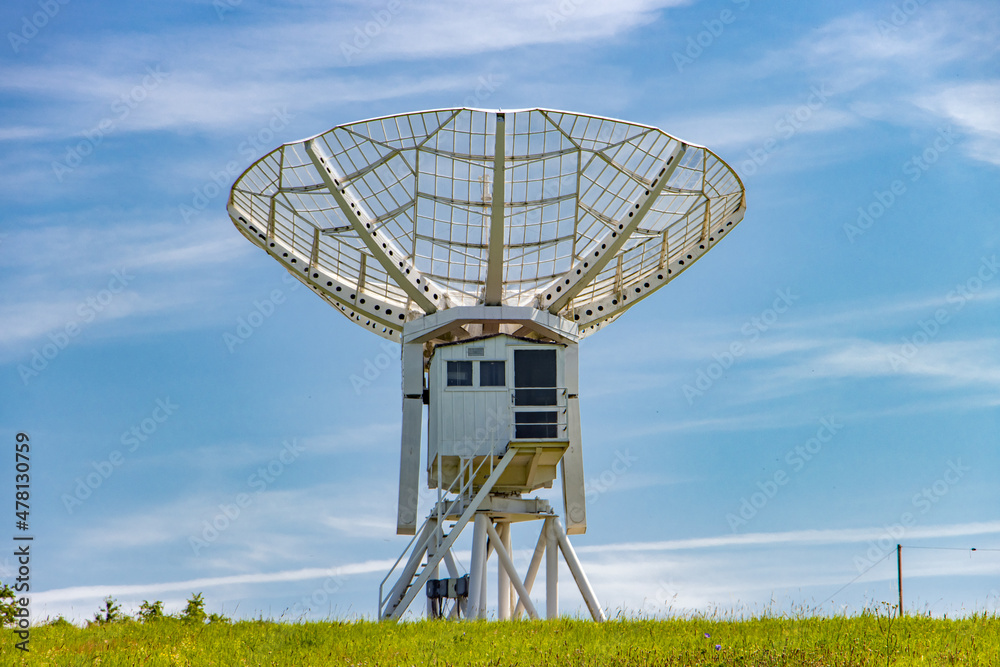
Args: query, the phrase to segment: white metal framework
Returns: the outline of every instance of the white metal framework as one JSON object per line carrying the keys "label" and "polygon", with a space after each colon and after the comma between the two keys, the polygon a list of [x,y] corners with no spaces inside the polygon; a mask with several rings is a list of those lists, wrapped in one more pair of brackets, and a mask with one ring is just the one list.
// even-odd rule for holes
{"label": "white metal framework", "polygon": [[[595,620],[605,617],[566,535],[586,531],[577,371],[578,342],[684,271],[743,219],[745,191],[736,173],[710,150],[684,142],[654,127],[556,110],[530,109],[503,112],[458,108],[396,115],[342,125],[307,140],[283,145],[259,159],[233,185],[227,208],[237,229],[352,321],[403,346],[403,412],[397,533],[415,536],[398,562],[398,580],[379,601],[379,617],[397,619],[426,585],[429,616],[444,615],[443,600],[453,600],[450,616],[485,617],[487,559],[495,552],[498,559],[498,616],[538,615],[528,595],[544,554],[546,561],[546,615],[557,615],[557,554],[562,553]],[[511,559],[511,523],[541,519],[543,527],[527,575],[521,580]],[[421,527],[417,520],[423,406],[429,407],[428,485],[438,490],[438,501]],[[525,387],[503,363],[513,363],[519,349],[528,350],[521,359],[540,359],[551,350],[553,372],[544,387]],[[463,383],[481,375],[471,361],[455,361],[483,349],[498,355],[484,371],[490,386],[442,388],[446,362]],[[451,546],[468,523],[473,525],[473,556],[468,580],[459,580]],[[553,481],[556,464],[561,469],[565,526],[546,501],[520,497]],[[510,423],[497,430],[496,414],[510,412]],[[435,355],[446,344],[470,348]],[[450,578],[438,580],[441,563],[446,564]],[[542,375],[522,364],[524,377]],[[534,423],[517,429],[517,418]]]}
{"label": "white metal framework", "polygon": [[686,269],[742,219],[745,191],[736,173],[710,150],[683,142],[656,128],[592,116],[543,109],[497,112],[467,109],[447,109],[391,116],[339,126],[315,137],[281,146],[254,163],[233,185],[228,210],[240,231],[358,324],[398,342],[405,322],[448,307],[483,305],[533,306],[575,322],[584,337]]}

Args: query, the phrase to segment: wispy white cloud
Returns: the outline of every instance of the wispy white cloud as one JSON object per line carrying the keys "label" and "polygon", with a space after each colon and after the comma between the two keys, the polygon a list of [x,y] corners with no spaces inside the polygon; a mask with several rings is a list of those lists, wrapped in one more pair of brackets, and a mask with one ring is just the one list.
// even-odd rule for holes
{"label": "wispy white cloud", "polygon": [[44,604],[61,601],[100,599],[106,596],[140,596],[168,592],[185,591],[226,586],[324,579],[331,577],[345,577],[383,571],[391,567],[394,561],[390,560],[371,560],[330,568],[305,568],[266,573],[244,574],[226,576],[199,578],[182,581],[129,585],[100,585],[72,587],[39,592],[32,596],[33,602]]}
{"label": "wispy white cloud", "polygon": [[[774,532],[649,542],[617,543],[576,547],[591,581],[603,601],[630,613],[702,613],[731,603],[737,612],[752,612],[755,599],[765,602],[774,591],[838,587],[854,574],[849,551],[828,551],[835,546],[866,545],[887,535],[885,527]],[[87,601],[95,604],[107,595],[126,600],[136,600],[165,593],[233,587],[255,588],[270,584],[329,579],[339,580],[358,577],[365,581],[388,570],[395,561],[388,559],[368,559],[325,568],[310,567],[127,585],[114,584],[79,586],[36,592],[32,601],[45,609],[63,609],[66,602]],[[971,577],[994,576],[1000,571],[1000,564],[995,559],[968,564],[943,557],[908,565],[907,578],[954,576]],[[954,538],[984,538],[1000,534],[1000,521],[915,527],[906,530],[907,543]],[[824,547],[824,552],[801,566],[775,559],[769,547]],[[564,565],[561,599],[564,609],[578,600]],[[895,577],[894,569],[873,569],[863,577],[860,585]],[[530,549],[518,548],[514,554],[515,564],[524,567],[530,557]],[[458,550],[456,557],[464,561],[470,554]]]}
{"label": "wispy white cloud", "polygon": [[[750,533],[654,542],[622,543],[606,545],[583,546],[576,548],[579,553],[616,553],[630,551],[671,551],[756,545],[800,544],[823,545],[861,543],[882,538],[886,533],[885,526],[855,529],[823,529],[762,533]],[[1000,533],[1000,521],[916,527],[906,530],[906,538],[912,540],[987,535]]]}
{"label": "wispy white cloud", "polygon": [[177,225],[120,223],[107,226],[48,226],[10,230],[3,239],[5,252],[0,264],[12,271],[14,277],[7,285],[13,297],[0,306],[0,318],[9,324],[0,331],[0,340],[8,354],[18,355],[33,342],[47,340],[48,333],[63,332],[68,325],[76,325],[76,330],[113,322],[119,325],[123,320],[183,309],[206,297],[203,272],[194,270],[209,266],[216,270],[249,254],[253,248],[224,227],[202,227],[190,231]]}
{"label": "wispy white cloud", "polygon": [[[314,7],[308,20],[272,16],[263,24],[234,27],[224,32],[199,27],[152,39],[144,35],[121,36],[100,42],[64,44],[75,56],[72,65],[15,65],[7,68],[0,89],[28,99],[59,100],[64,111],[56,117],[50,105],[43,120],[26,130],[24,122],[0,129],[0,137],[59,136],[82,118],[89,119],[79,133],[106,118],[116,122],[116,132],[173,128],[221,129],[254,124],[254,119],[294,100],[313,109],[356,102],[369,102],[437,91],[472,92],[483,72],[453,66],[427,69],[419,73],[361,72],[353,67],[381,62],[453,58],[474,54],[499,53],[529,46],[574,43],[613,38],[653,19],[661,9],[687,4],[688,0],[632,0],[616,4],[586,3],[541,4],[522,0],[500,5],[473,5],[454,1],[425,4],[407,4],[371,37],[364,36],[365,25],[373,20],[371,7],[361,4]],[[163,72],[163,79],[133,106],[119,102],[147,79],[149,68]],[[251,47],[262,42],[283,44],[280,53]],[[191,46],[180,54],[172,47],[179,41]]]}
{"label": "wispy white cloud", "polygon": [[993,79],[944,86],[933,92],[916,96],[915,103],[920,107],[956,124],[972,137],[968,146],[971,157],[1000,166],[1000,81]]}

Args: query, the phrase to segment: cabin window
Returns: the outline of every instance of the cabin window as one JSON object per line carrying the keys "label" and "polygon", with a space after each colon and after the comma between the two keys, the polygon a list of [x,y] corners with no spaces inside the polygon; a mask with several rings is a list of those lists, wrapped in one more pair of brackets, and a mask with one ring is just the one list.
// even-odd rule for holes
{"label": "cabin window", "polygon": [[472,386],[472,361],[447,361],[447,386]]}
{"label": "cabin window", "polygon": [[480,386],[485,387],[501,387],[506,385],[505,368],[505,361],[483,361],[479,362],[480,380]]}

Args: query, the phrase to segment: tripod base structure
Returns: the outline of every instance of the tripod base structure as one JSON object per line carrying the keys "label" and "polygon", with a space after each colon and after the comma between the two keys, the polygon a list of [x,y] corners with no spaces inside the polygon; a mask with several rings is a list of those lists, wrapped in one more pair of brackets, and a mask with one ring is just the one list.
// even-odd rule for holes
{"label": "tripod base structure", "polygon": [[[559,518],[545,500],[514,497],[490,493],[490,489],[516,454],[512,447],[504,456],[476,495],[470,499],[460,497],[453,501],[440,501],[380,586],[379,620],[398,620],[425,588],[436,593],[427,597],[428,618],[487,618],[487,567],[489,559],[495,552],[497,559],[498,620],[518,619],[524,612],[532,619],[542,618],[529,597],[544,557],[545,562],[546,598],[545,618],[559,617],[558,590],[559,554],[563,557],[594,620],[602,623],[606,617]],[[542,521],[542,527],[531,559],[523,578],[518,573],[512,555],[512,523]],[[467,584],[439,586],[440,565],[444,564],[450,580],[459,579],[458,567],[452,551],[455,541],[470,522],[473,526],[473,544]],[[389,594],[383,598],[384,585],[408,553],[408,558]],[[455,521],[448,535],[444,533],[445,522]],[[445,588],[454,592],[453,597],[441,591]]]}

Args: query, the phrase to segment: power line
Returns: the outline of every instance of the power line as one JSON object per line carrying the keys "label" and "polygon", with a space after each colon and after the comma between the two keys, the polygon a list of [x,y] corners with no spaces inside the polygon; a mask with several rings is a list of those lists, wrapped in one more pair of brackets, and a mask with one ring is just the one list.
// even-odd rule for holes
{"label": "power line", "polygon": [[896,552],[894,551],[890,551],[877,561],[864,570],[858,575],[827,598],[813,608],[813,612],[817,610],[823,605],[844,590],[870,571],[877,565],[891,556]]}
{"label": "power line", "polygon": [[979,552],[1000,552],[1000,549],[994,548],[980,548],[972,547],[968,548],[954,547],[915,546],[902,545],[903,548],[912,549],[941,550],[966,551]]}

